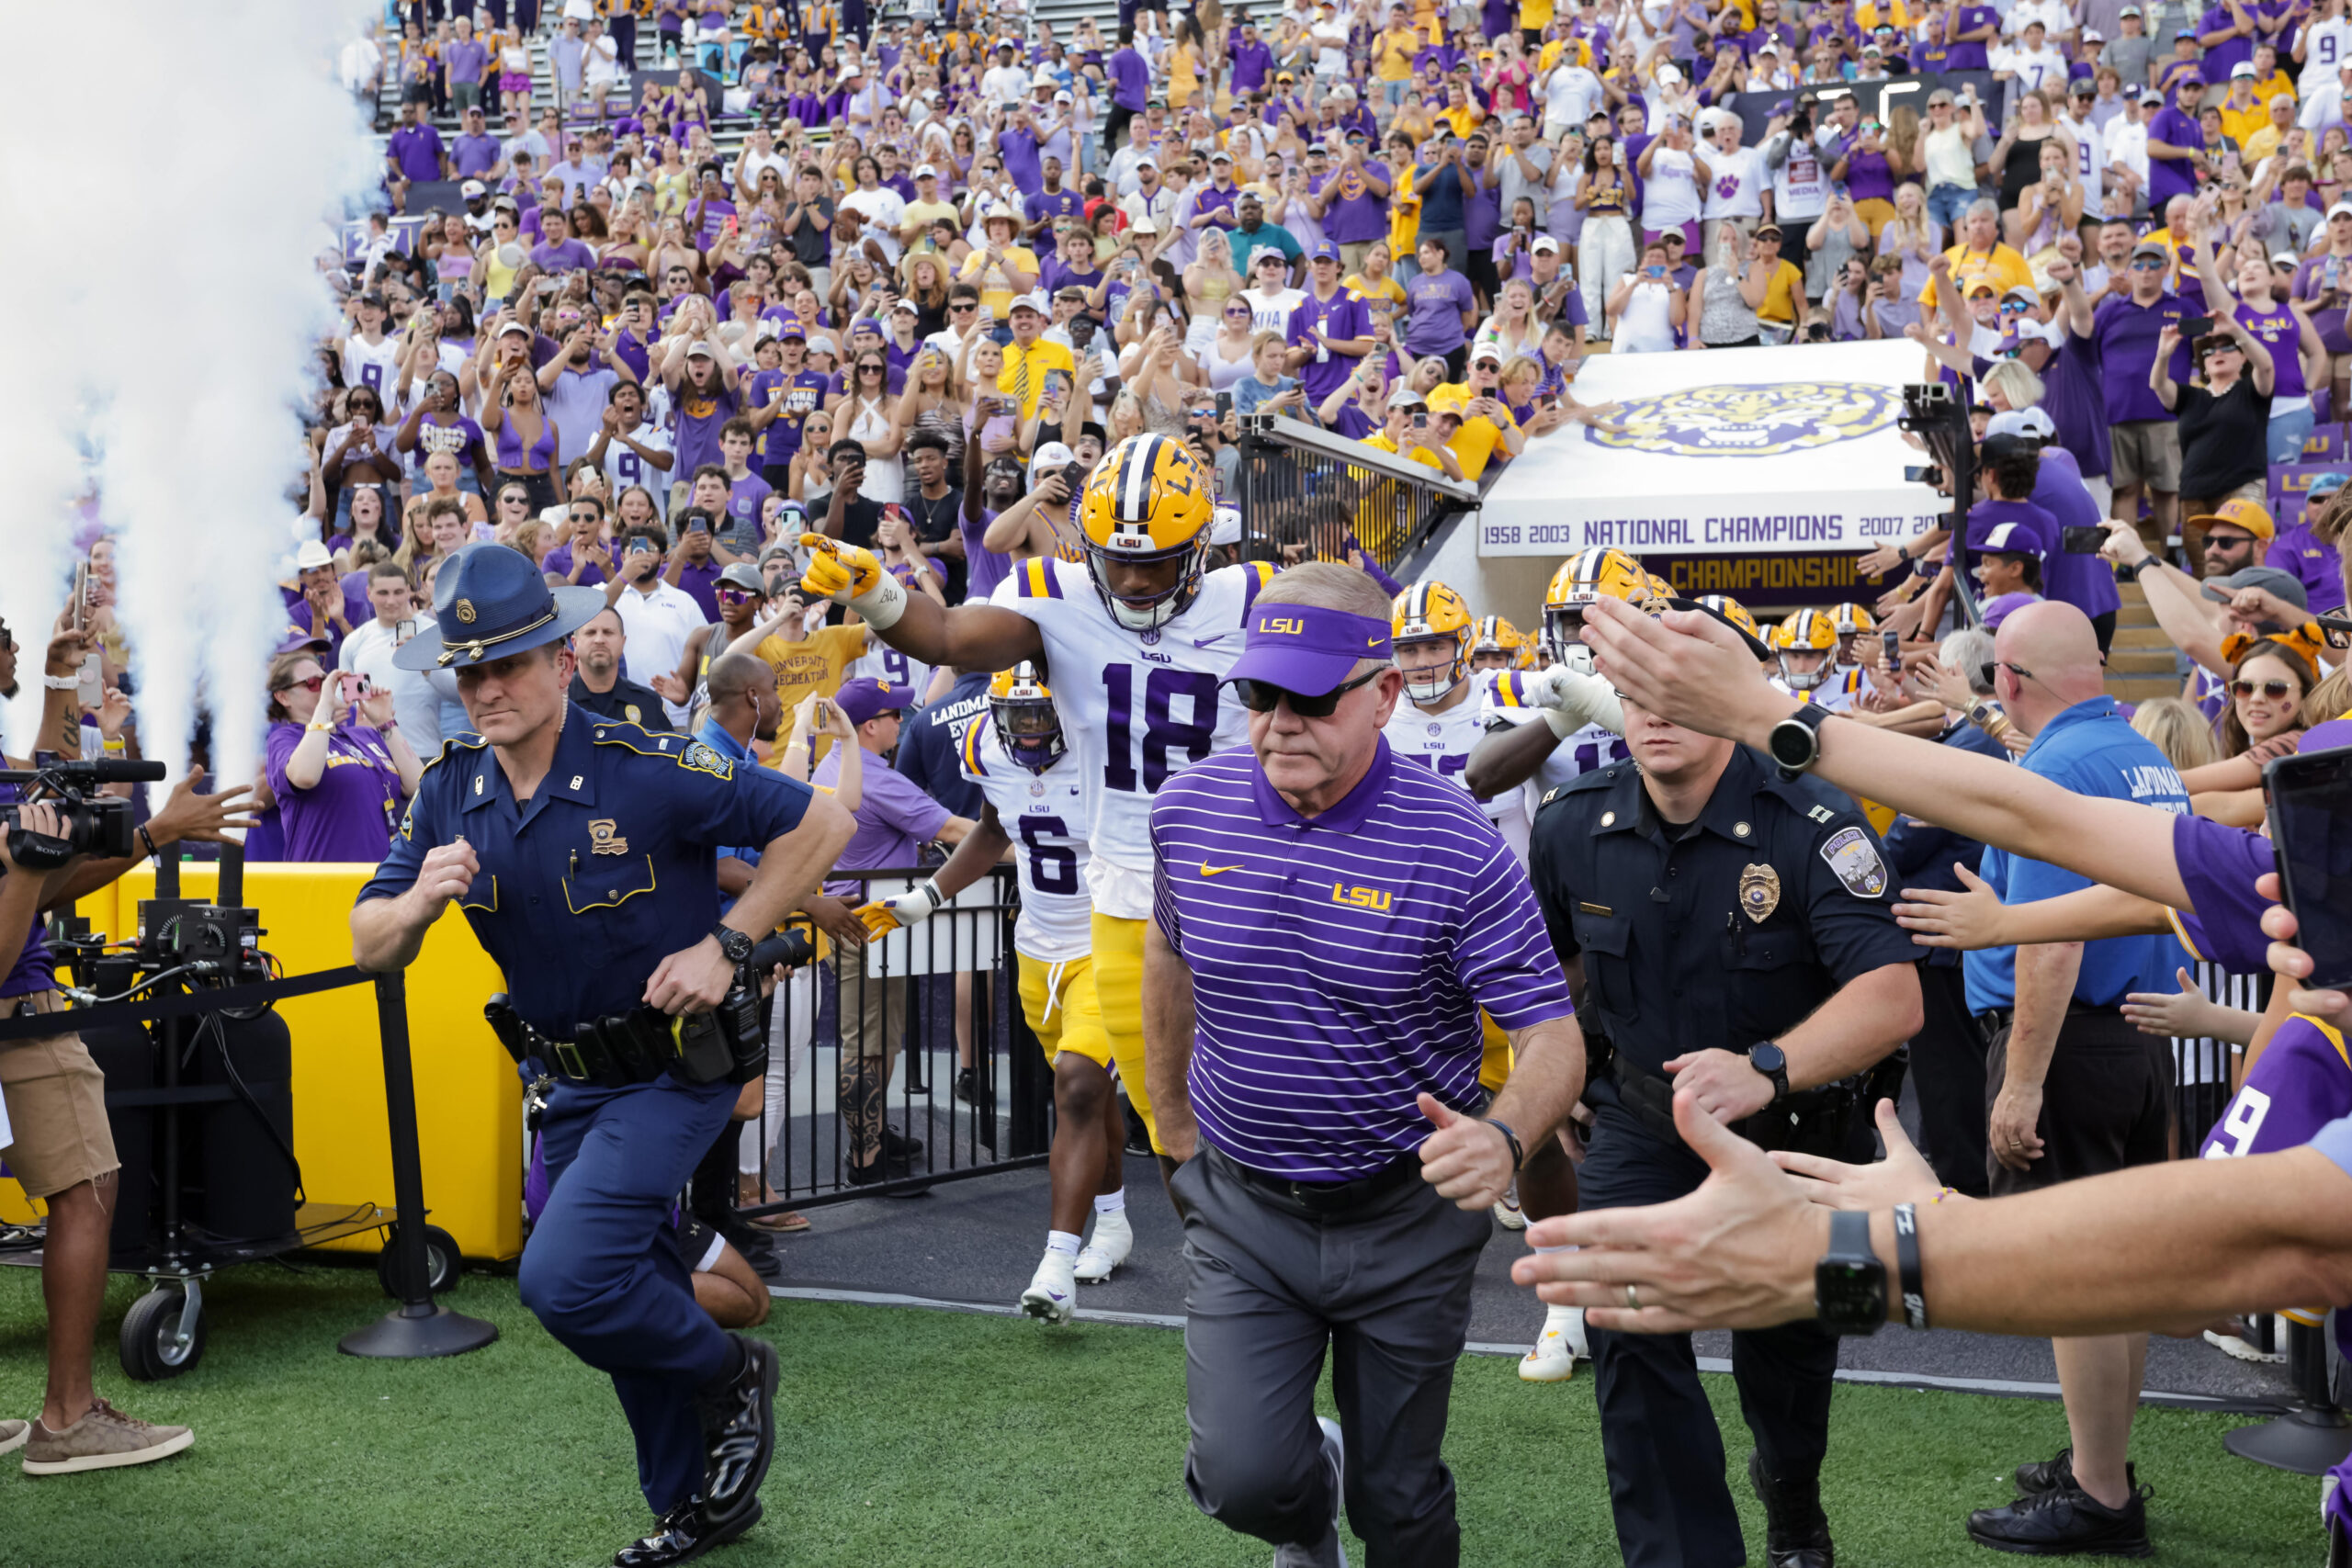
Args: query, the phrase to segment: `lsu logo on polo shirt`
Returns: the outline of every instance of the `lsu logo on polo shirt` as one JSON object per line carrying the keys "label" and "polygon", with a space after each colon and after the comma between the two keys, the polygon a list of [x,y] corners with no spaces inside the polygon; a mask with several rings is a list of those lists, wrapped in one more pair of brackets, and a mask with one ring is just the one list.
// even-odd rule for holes
{"label": "lsu logo on polo shirt", "polygon": [[1387,891],[1358,886],[1348,886],[1335,882],[1332,886],[1331,901],[1335,904],[1385,913],[1392,908],[1393,895]]}

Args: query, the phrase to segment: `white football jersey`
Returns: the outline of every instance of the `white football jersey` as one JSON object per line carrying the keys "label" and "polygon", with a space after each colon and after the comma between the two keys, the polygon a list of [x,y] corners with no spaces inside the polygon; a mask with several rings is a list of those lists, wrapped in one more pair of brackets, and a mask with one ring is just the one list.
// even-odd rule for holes
{"label": "white football jersey", "polygon": [[1093,852],[1089,879],[1102,913],[1120,919],[1148,919],[1150,904],[1149,814],[1152,797],[1170,774],[1247,739],[1247,710],[1219,684],[1243,649],[1245,617],[1258,592],[1273,575],[1266,562],[1225,568],[1206,574],[1193,602],[1170,622],[1145,633],[1127,629],[1113,619],[1084,564],[1040,557],[1019,563],[995,591],[991,602],[1034,621],[1042,635],[1047,671],[1072,758],[1081,767],[1093,792],[1085,835]]}
{"label": "white football jersey", "polygon": [[[1530,819],[1548,791],[1612,761],[1629,759],[1631,753],[1623,737],[1597,723],[1584,727],[1559,741],[1533,775],[1521,786],[1522,811]],[[1492,679],[1479,705],[1477,722],[1482,732],[1498,720],[1513,725],[1540,721],[1543,710],[1526,705],[1523,684],[1533,671],[1488,671]]]}
{"label": "white football jersey", "polygon": [[[1466,677],[1471,690],[1450,708],[1434,714],[1417,705],[1408,698],[1401,698],[1384,732],[1395,754],[1404,760],[1434,769],[1441,776],[1464,784],[1469,754],[1485,732],[1479,715],[1497,671],[1474,671]],[[1523,792],[1516,789],[1479,803],[1524,864],[1528,857],[1530,821]]]}
{"label": "white football jersey", "polygon": [[1023,955],[1049,963],[1066,962],[1091,953],[1091,900],[1084,883],[1089,849],[1084,834],[1092,802],[1086,772],[1071,751],[1066,751],[1040,773],[1015,761],[1002,744],[991,715],[983,711],[967,728],[959,755],[962,776],[978,785],[1013,841],[1022,901],[1014,931],[1014,949]]}
{"label": "white football jersey", "polygon": [[914,703],[922,704],[929,688],[933,668],[889,646],[876,637],[869,637],[866,650],[843,668],[843,680],[869,678],[887,682],[896,688],[912,691]]}

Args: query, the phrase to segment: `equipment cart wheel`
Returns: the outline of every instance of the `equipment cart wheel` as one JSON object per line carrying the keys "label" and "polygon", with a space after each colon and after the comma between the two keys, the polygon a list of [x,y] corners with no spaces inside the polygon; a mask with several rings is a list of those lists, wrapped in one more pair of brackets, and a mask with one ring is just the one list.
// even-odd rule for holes
{"label": "equipment cart wheel", "polygon": [[[425,1224],[424,1234],[429,1289],[434,1295],[449,1293],[457,1287],[459,1278],[461,1253],[452,1235],[440,1226]],[[396,1275],[399,1220],[389,1228],[387,1243],[379,1255],[378,1267],[379,1280],[387,1296],[401,1300],[402,1293]]]}
{"label": "equipment cart wheel", "polygon": [[205,1351],[206,1329],[199,1287],[191,1282],[159,1286],[136,1301],[124,1317],[119,1335],[119,1358],[125,1372],[135,1381],[154,1382],[178,1376],[198,1365]]}

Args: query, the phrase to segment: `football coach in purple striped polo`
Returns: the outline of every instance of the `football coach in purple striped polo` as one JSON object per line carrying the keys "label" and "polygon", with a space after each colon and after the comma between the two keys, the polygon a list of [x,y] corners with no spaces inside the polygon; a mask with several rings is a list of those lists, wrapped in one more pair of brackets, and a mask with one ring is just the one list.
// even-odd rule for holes
{"label": "football coach in purple striped polo", "polygon": [[[1430,770],[1397,763],[1381,732],[1400,697],[1386,595],[1360,570],[1321,562],[1282,572],[1257,598],[1230,680],[1250,713],[1250,745],[1216,754],[1170,778],[1152,806],[1156,915],[1146,933],[1143,1003],[1148,1081],[1187,1240],[1188,1492],[1208,1516],[1275,1545],[1277,1567],[1344,1563],[1337,1526],[1341,1501],[1375,1568],[1444,1568],[1461,1558],[1452,1478],[1441,1457],[1453,1367],[1465,1341],[1475,1262],[1491,1230],[1488,1213],[1535,1140],[1551,1136],[1580,1092],[1585,1055],[1567,989],[1522,867],[1475,800]],[[1490,1107],[1479,1085],[1482,1006],[1511,1037],[1518,1066]],[[1311,1400],[1329,1346],[1340,1422],[1317,1424]]]}

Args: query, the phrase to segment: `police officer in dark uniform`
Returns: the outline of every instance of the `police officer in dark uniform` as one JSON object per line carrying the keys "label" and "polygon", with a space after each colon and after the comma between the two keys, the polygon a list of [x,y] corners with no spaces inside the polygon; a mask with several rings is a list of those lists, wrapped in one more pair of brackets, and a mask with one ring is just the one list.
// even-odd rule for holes
{"label": "police officer in dark uniform", "polygon": [[[1847,795],[1755,751],[1679,727],[1624,703],[1629,761],[1589,773],[1547,794],[1532,829],[1532,881],[1589,1032],[1614,1048],[1605,1070],[1598,1045],[1587,1099],[1597,1115],[1589,1153],[1580,1170],[1582,1207],[1593,1209],[1666,1202],[1695,1190],[1709,1173],[1672,1125],[1675,1090],[1694,1090],[1701,1110],[1763,1144],[1868,1160],[1871,1150],[1867,1077],[1917,1029],[1921,1005],[1912,945],[1889,911],[1890,881],[1876,838]],[[1590,1331],[1614,1522],[1628,1568],[1725,1568],[1747,1562],[1716,1419],[1701,1385],[1690,1337]],[[1835,1553],[1817,1495],[1838,1344],[1826,1328],[1808,1323],[1734,1335],[1734,1371],[1755,1445],[1747,1472],[1768,1512],[1767,1562],[1773,1568],[1831,1568]]]}
{"label": "police officer in dark uniform", "polygon": [[[763,1043],[731,1023],[743,1009],[711,1010],[741,992],[752,944],[809,895],[854,828],[847,811],[793,780],[736,765],[704,743],[588,715],[566,699],[574,657],[562,639],[604,608],[601,592],[548,586],[525,555],[499,545],[463,549],[436,583],[437,632],[413,637],[395,657],[404,668],[453,668],[474,734],[451,741],[425,772],[380,870],[362,890],[352,916],[356,962],[379,972],[406,966],[452,901],[505,976],[509,1000],[492,1010],[503,1042],[546,1087],[541,1144],[552,1191],[521,1262],[520,1295],[553,1336],[611,1377],[636,1438],[641,1490],[659,1518],[654,1532],[616,1555],[625,1568],[684,1562],[751,1528],[774,1442],[775,1351],[763,1341],[722,1331],[695,1304],[687,1269],[664,1227],[696,1160],[727,1126],[741,1080],[763,1064]],[[721,922],[715,864],[717,845],[763,845],[755,877]]]}

